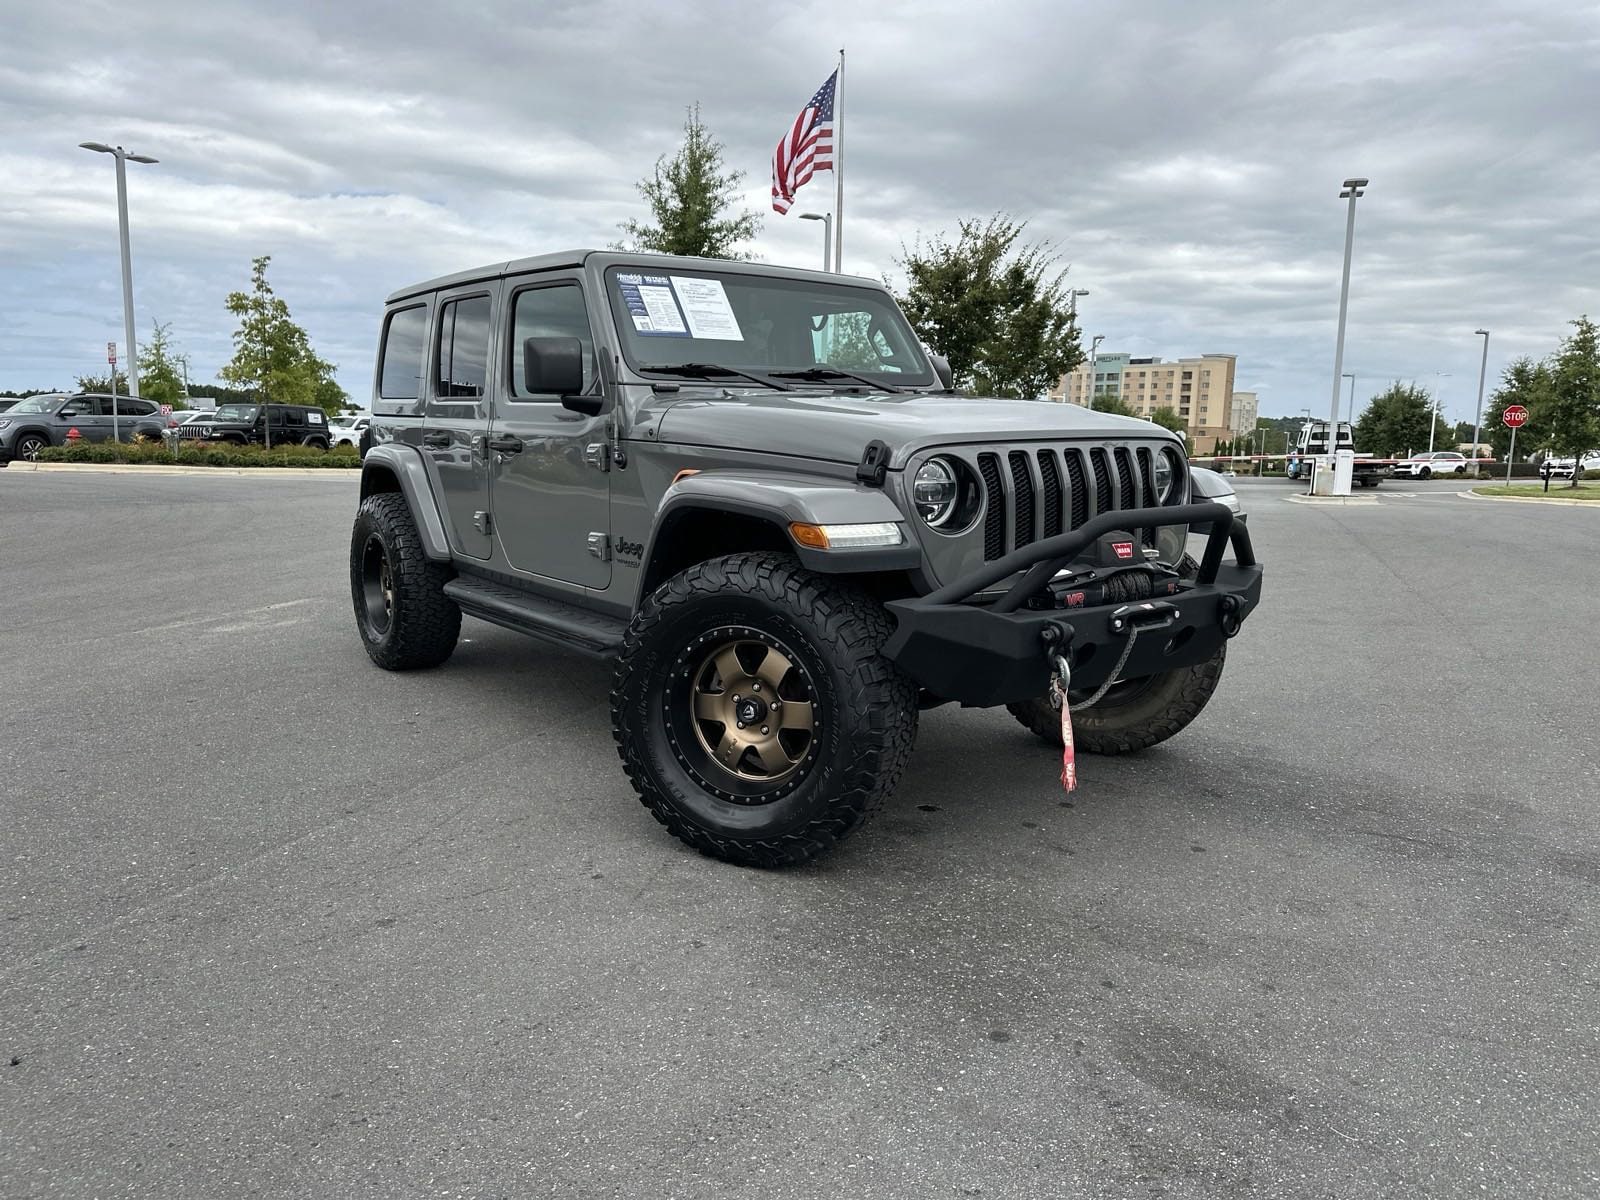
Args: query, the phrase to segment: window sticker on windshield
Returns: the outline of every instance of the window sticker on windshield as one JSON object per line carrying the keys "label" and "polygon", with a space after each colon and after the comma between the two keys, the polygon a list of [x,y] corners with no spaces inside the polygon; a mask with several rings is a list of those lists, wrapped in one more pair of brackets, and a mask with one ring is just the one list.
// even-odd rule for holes
{"label": "window sticker on windshield", "polygon": [[663,336],[688,338],[690,334],[673,294],[672,284],[667,276],[630,273],[620,273],[616,277],[621,295],[638,333],[643,336]]}
{"label": "window sticker on windshield", "polygon": [[737,319],[730,306],[721,280],[673,276],[671,280],[693,336],[698,339],[740,341],[743,337]]}

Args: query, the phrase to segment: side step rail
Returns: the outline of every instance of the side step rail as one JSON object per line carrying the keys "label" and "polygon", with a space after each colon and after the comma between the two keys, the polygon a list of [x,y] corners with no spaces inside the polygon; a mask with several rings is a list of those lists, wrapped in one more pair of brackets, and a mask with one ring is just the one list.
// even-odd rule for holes
{"label": "side step rail", "polygon": [[460,576],[444,585],[444,593],[468,615],[596,657],[613,658],[619,653],[627,624],[622,620],[475,576]]}

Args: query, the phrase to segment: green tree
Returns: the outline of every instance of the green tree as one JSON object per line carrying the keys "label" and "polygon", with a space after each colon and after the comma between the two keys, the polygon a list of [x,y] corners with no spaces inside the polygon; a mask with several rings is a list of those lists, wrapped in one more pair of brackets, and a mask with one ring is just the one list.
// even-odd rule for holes
{"label": "green tree", "polygon": [[960,233],[953,245],[942,233],[908,251],[897,261],[907,274],[907,291],[897,299],[921,338],[949,359],[958,389],[976,394],[1028,398],[1039,397],[1084,359],[1077,327],[1063,288],[1066,270],[1051,273],[1056,260],[1047,244],[1018,245],[1025,227],[998,213],[982,223],[975,219],[960,221]]}
{"label": "green tree", "polygon": [[1131,407],[1118,397],[1101,395],[1094,397],[1094,409],[1099,412],[1115,415],[1131,417],[1135,415]]}
{"label": "green tree", "polygon": [[760,216],[752,211],[732,212],[745,172],[728,169],[723,162],[724,147],[705,128],[698,103],[688,110],[682,146],[672,158],[658,157],[652,175],[636,186],[650,209],[649,221],[626,220],[620,227],[631,243],[627,248],[658,253],[728,259],[748,258],[738,247],[755,236],[760,227]]}
{"label": "green tree", "polygon": [[1387,389],[1370,400],[1356,423],[1355,436],[1358,450],[1382,457],[1399,456],[1428,446],[1430,422],[1436,420],[1433,397],[1426,389],[1396,381]]}
{"label": "green tree", "polygon": [[[77,391],[102,394],[110,394],[113,389],[113,381],[110,374],[102,375],[84,375],[75,377]],[[118,395],[128,395],[128,381],[125,372],[119,369],[115,373],[115,390]]]}
{"label": "green tree", "polygon": [[271,256],[262,256],[253,260],[251,292],[231,292],[226,301],[227,310],[240,320],[234,335],[235,356],[219,373],[226,383],[250,390],[262,402],[319,405],[331,414],[337,413],[347,398],[334,379],[334,366],[314,353],[306,331],[293,321],[287,303],[276,295],[265,277]]}
{"label": "green tree", "polygon": [[1482,436],[1492,444],[1496,457],[1503,459],[1510,453],[1511,431],[1504,423],[1503,414],[1508,405],[1521,404],[1529,409],[1529,420],[1518,431],[1518,447],[1525,454],[1538,447],[1539,423],[1537,410],[1549,384],[1549,371],[1546,365],[1525,356],[1512,361],[1504,368],[1500,384],[1491,395]]}
{"label": "green tree", "polygon": [[[1546,384],[1537,400],[1541,432],[1556,455],[1575,459],[1600,444],[1600,330],[1584,315],[1570,323],[1576,331],[1566,338],[1549,363]],[[1570,480],[1572,488],[1578,485],[1579,473],[1575,469]]]}
{"label": "green tree", "polygon": [[1187,422],[1171,407],[1164,406],[1155,409],[1150,415],[1149,420],[1169,430],[1182,434],[1186,434]]}
{"label": "green tree", "polygon": [[156,403],[165,403],[180,407],[185,393],[182,371],[184,362],[182,357],[173,351],[169,331],[171,325],[153,321],[151,337],[139,351],[138,357],[141,397]]}

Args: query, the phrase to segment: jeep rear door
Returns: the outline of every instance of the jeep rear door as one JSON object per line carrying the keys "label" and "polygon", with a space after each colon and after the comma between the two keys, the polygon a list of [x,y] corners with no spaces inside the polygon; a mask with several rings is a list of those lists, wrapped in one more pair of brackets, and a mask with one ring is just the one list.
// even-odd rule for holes
{"label": "jeep rear door", "polygon": [[584,390],[595,389],[595,342],[583,289],[576,275],[523,276],[507,280],[500,377],[496,388],[491,438],[490,477],[496,537],[508,563],[519,573],[592,589],[604,589],[611,581],[607,417],[586,415],[565,408],[559,396],[529,393],[523,383],[522,347],[528,337],[577,337],[584,347]]}
{"label": "jeep rear door", "polygon": [[489,380],[494,329],[492,315],[497,284],[477,284],[438,295],[421,445],[455,548],[471,558],[489,559],[493,547],[489,527],[489,489],[485,442],[489,425]]}

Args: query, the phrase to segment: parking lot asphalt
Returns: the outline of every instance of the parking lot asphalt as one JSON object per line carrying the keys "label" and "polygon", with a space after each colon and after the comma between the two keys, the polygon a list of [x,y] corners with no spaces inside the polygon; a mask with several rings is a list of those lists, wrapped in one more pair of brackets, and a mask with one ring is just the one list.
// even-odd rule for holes
{"label": "parking lot asphalt", "polygon": [[1222,690],[1190,730],[1142,757],[1080,760],[1080,790],[1062,795],[1058,757],[999,711],[929,711],[908,773],[882,817],[827,860],[784,874],[740,870],[689,853],[653,822],[623,781],[608,728],[606,668],[470,620],[452,662],[436,672],[389,676],[364,658],[349,611],[345,540],[356,494],[350,481],[0,473],[0,1196],[1186,1197],[1592,1196],[1600,1191],[1600,823],[1594,681],[1600,677],[1600,524],[1587,510],[1467,501],[1450,484],[1384,485],[1374,507],[1318,508],[1288,502],[1284,484],[1239,481],[1267,578],[1262,605],[1231,647]]}

